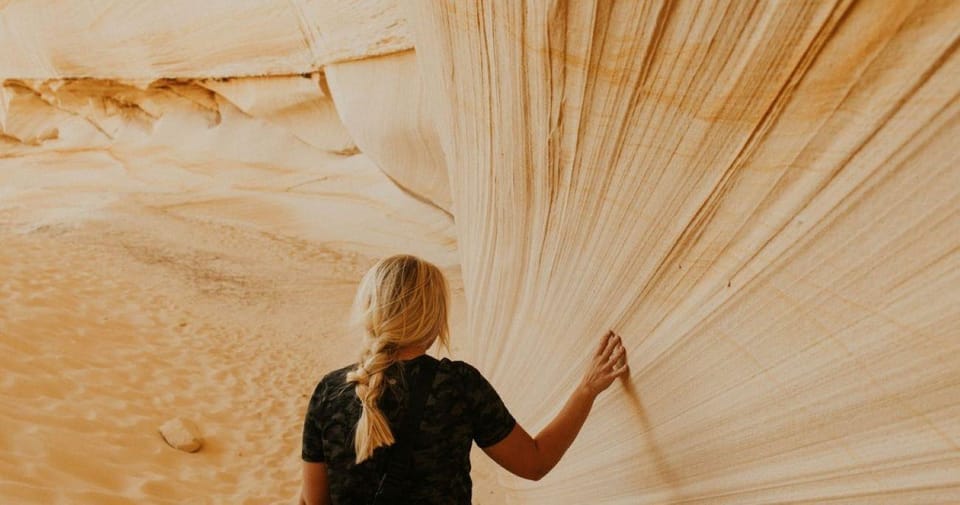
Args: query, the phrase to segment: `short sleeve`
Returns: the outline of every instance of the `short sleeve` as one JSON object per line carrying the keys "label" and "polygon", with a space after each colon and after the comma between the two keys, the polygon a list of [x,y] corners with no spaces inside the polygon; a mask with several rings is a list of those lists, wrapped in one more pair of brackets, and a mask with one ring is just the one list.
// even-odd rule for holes
{"label": "short sleeve", "polygon": [[325,387],[323,380],[317,386],[309,402],[304,422],[302,442],[302,457],[303,461],[316,463],[325,462],[324,450],[322,436],[322,409],[324,401]]}
{"label": "short sleeve", "polygon": [[477,369],[463,362],[467,390],[465,391],[472,414],[472,420],[473,438],[479,447],[483,448],[491,446],[503,440],[512,430],[517,423],[494,388]]}

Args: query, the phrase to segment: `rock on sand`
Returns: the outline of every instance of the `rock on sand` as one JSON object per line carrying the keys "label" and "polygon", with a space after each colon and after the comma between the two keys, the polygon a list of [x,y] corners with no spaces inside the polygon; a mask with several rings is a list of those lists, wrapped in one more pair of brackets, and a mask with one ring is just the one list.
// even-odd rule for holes
{"label": "rock on sand", "polygon": [[159,431],[167,444],[176,449],[187,452],[196,452],[203,446],[203,439],[196,425],[189,420],[178,417],[166,422],[160,426]]}

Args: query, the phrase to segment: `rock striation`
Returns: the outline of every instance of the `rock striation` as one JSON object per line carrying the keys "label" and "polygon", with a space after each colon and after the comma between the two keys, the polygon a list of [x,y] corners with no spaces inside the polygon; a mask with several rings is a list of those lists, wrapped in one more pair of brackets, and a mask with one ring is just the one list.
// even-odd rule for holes
{"label": "rock striation", "polygon": [[470,352],[523,421],[539,428],[556,412],[585,365],[591,342],[608,327],[623,334],[631,363],[630,378],[604,397],[564,461],[540,483],[505,479],[516,503],[935,503],[960,500],[960,220],[960,158],[954,144],[960,136],[960,2],[539,1],[446,3],[423,0],[411,4],[417,52],[438,111],[437,127],[446,156],[468,303]]}

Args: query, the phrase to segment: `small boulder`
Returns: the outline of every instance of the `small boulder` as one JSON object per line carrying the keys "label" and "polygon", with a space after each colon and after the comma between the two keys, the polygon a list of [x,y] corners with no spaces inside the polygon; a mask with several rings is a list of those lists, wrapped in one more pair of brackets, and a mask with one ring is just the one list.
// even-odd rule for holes
{"label": "small boulder", "polygon": [[179,450],[192,453],[197,451],[203,446],[203,439],[196,425],[189,420],[178,417],[166,422],[160,426],[159,430],[165,442],[172,447]]}

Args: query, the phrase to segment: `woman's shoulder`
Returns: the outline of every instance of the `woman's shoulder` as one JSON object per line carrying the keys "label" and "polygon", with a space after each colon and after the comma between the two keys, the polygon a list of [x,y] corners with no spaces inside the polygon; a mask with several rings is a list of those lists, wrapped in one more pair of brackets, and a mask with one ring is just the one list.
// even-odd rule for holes
{"label": "woman's shoulder", "polygon": [[318,382],[314,390],[313,396],[315,400],[320,401],[331,396],[337,396],[342,392],[350,388],[347,384],[346,377],[349,372],[357,366],[352,364],[334,370],[324,375]]}
{"label": "woman's shoulder", "polygon": [[[438,371],[442,371],[446,374],[454,377],[462,381],[472,382],[478,380],[484,380],[483,375],[476,367],[465,361],[459,360],[452,360],[445,357],[436,360],[438,363]],[[322,377],[318,384],[318,388],[339,386],[345,384],[347,374],[357,366],[356,363],[344,366],[329,372]]]}
{"label": "woman's shoulder", "polygon": [[482,373],[476,367],[465,361],[459,360],[451,360],[447,358],[440,359],[441,366],[446,368],[450,374],[464,381],[470,382],[478,380],[485,380]]}
{"label": "woman's shoulder", "polygon": [[332,371],[323,376],[319,383],[324,384],[339,384],[345,382],[347,374],[357,366],[356,364],[350,364]]}

